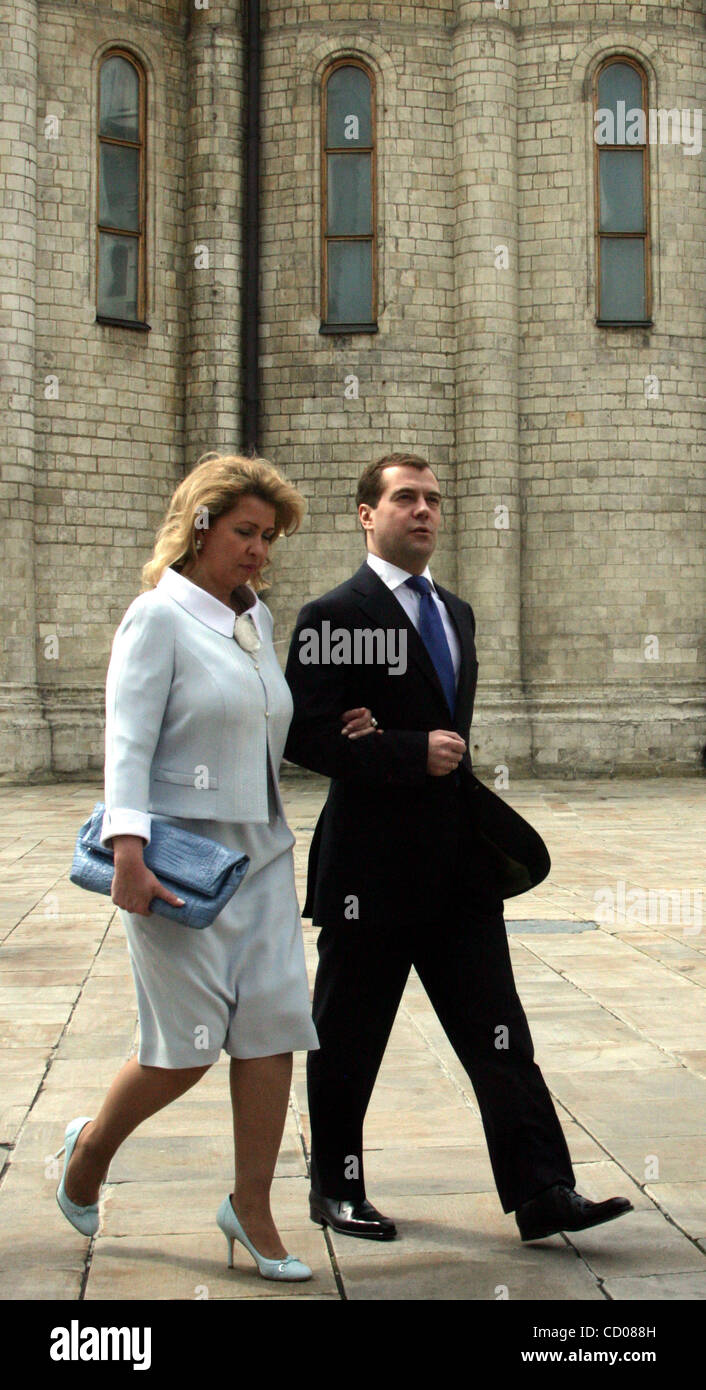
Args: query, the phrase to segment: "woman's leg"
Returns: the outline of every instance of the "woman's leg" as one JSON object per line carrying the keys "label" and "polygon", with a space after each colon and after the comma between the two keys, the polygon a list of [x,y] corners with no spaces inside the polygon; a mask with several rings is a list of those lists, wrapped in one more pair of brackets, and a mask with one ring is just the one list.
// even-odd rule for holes
{"label": "woman's leg", "polygon": [[132,1057],[117,1074],[95,1119],[82,1130],[75,1147],[67,1172],[65,1186],[68,1198],[80,1206],[97,1202],[101,1183],[106,1175],[111,1159],[124,1140],[141,1122],[167,1105],[191,1088],[209,1069],[209,1065],[185,1069],[168,1069],[145,1066]]}
{"label": "woman's leg", "polygon": [[244,1231],[260,1254],[271,1259],[283,1258],[287,1253],[279,1237],[270,1209],[270,1190],[283,1133],[292,1077],[292,1053],[247,1059],[231,1058],[230,1085],[233,1110],[235,1155],[235,1190],[232,1196],[232,1205]]}

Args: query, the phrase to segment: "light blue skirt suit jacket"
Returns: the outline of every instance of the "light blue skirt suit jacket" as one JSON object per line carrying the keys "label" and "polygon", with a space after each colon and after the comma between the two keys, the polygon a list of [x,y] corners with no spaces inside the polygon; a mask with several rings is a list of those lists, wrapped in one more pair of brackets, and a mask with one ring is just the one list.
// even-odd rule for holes
{"label": "light blue skirt suit jacket", "polygon": [[251,862],[240,888],[210,928],[197,932],[154,913],[144,916],[121,910],[137,993],[140,1028],[139,1060],[146,1065],[183,1069],[214,1062],[223,1050],[236,1057],[266,1056],[319,1046],[311,1018],[299,910],[295,891],[291,834],[284,816],[277,780],[292,712],[292,699],[274,650],[271,613],[255,594],[246,627],[261,645],[248,651],[235,640],[235,612],[173,569],[166,569],[156,588],[140,595],[129,607],[115,635],[107,678],[104,843],[119,834],[138,835],[148,842],[152,818],[166,819],[248,854]]}

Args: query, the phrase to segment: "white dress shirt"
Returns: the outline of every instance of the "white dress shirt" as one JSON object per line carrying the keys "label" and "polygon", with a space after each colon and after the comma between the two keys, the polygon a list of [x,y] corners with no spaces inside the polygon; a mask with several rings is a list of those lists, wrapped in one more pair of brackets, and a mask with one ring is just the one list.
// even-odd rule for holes
{"label": "white dress shirt", "polygon": [[[389,588],[404,610],[415,628],[419,633],[421,595],[407,586],[406,581],[413,576],[408,572],[371,552],[367,553],[367,562]],[[457,687],[461,660],[460,644],[455,627],[447,608],[437,593],[428,565],[421,575],[431,583],[432,597],[440,615],[449,646]]]}

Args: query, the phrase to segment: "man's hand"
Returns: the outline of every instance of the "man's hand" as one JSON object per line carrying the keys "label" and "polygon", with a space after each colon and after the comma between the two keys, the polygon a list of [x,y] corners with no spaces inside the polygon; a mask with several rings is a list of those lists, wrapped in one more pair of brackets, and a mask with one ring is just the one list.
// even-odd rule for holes
{"label": "man's hand", "polygon": [[454,731],[436,730],[429,733],[428,739],[427,771],[430,776],[445,776],[455,770],[466,750],[466,742]]}

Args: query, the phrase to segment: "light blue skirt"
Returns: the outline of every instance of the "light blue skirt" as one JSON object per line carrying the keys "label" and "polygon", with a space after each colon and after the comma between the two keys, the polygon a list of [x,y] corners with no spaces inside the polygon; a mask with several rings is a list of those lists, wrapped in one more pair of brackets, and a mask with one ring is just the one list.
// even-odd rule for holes
{"label": "light blue skirt", "polygon": [[295,840],[284,818],[278,795],[269,824],[241,824],[158,816],[250,856],[250,866],[237,892],[209,928],[193,930],[154,913],[144,916],[119,910],[126,933],[137,996],[140,1031],[138,1059],[144,1065],[177,1069],[201,1066],[217,1061],[222,1050],[233,1057],[250,1058],[318,1048],[318,1037],[312,1021],[300,916],[295,887],[292,846]]}

